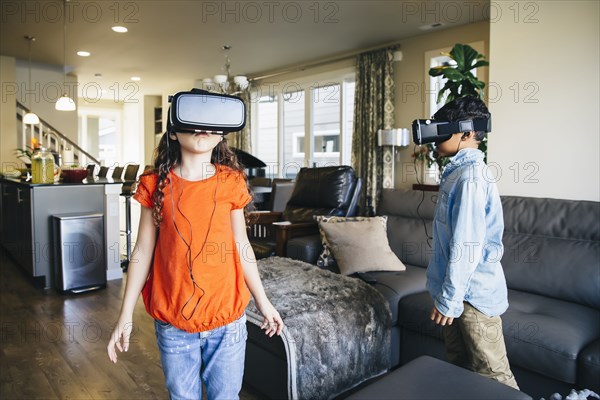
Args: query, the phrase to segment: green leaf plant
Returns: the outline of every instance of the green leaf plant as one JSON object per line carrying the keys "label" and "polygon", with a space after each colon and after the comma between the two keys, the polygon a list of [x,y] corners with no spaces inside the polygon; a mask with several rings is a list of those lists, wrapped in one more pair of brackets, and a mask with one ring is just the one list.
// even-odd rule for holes
{"label": "green leaf plant", "polygon": [[[445,85],[439,90],[436,103],[440,104],[443,100],[445,105],[446,104],[458,98],[471,95],[483,99],[484,93],[485,83],[477,78],[471,71],[481,67],[489,66],[489,62],[484,60],[485,56],[468,45],[462,44],[455,44],[449,53],[443,52],[441,54],[449,57],[452,61],[441,66],[433,67],[429,69],[429,75],[433,77],[442,76],[447,79]],[[438,166],[440,173],[449,161],[448,157],[435,157],[435,150],[432,144],[427,144],[428,154],[419,156],[427,159],[432,158]],[[487,160],[487,137],[479,144],[479,149],[483,151]]]}
{"label": "green leaf plant", "polygon": [[489,66],[489,62],[483,60],[484,56],[468,45],[460,44],[455,44],[450,53],[441,53],[455,62],[449,63],[445,65],[434,67],[429,70],[429,75],[433,77],[441,75],[448,80],[438,93],[437,103],[441,103],[446,95],[445,104],[458,98],[470,95],[483,99],[483,91],[485,87],[485,83],[477,79],[471,71],[480,67]]}

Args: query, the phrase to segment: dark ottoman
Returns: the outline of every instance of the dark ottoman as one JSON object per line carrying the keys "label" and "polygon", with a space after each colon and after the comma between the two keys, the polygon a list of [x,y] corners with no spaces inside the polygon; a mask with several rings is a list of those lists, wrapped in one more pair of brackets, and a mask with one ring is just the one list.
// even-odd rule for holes
{"label": "dark ottoman", "polygon": [[388,374],[348,397],[347,399],[409,399],[413,400],[422,399],[441,399],[448,400],[452,399],[469,400],[500,399],[504,400],[531,399],[528,395],[491,379],[479,375],[470,371],[429,356],[421,356]]}

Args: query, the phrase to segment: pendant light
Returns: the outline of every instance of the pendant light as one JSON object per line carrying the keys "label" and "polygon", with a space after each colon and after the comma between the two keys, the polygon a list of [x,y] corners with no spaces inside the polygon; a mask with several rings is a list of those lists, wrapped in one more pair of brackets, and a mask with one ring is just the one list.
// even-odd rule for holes
{"label": "pendant light", "polygon": [[[35,37],[29,36],[24,36],[28,41],[28,49],[29,57],[28,62],[29,74],[28,85],[28,89],[27,93],[30,95],[32,93],[31,76],[31,46],[33,41],[35,41]],[[31,100],[29,103],[30,111],[25,114],[23,118],[23,123],[31,125],[39,124],[40,122],[39,118],[36,114],[31,111],[32,105],[31,107]]]}
{"label": "pendant light", "polygon": [[63,3],[63,84],[65,91],[61,98],[58,99],[55,106],[55,109],[61,111],[74,111],[76,108],[75,102],[68,96],[66,89],[66,35],[67,28],[66,19],[66,0]]}

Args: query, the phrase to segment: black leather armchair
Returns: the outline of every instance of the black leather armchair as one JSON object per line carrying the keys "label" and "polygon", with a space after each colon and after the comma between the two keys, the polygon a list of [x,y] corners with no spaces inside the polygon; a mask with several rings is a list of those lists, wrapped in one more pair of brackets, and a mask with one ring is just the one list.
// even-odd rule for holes
{"label": "black leather armchair", "polygon": [[317,168],[302,168],[297,176],[293,192],[283,212],[261,212],[253,213],[249,229],[249,238],[257,258],[264,258],[272,255],[287,256],[287,242],[294,237],[318,235],[318,226],[313,217],[319,215],[352,216],[356,215],[358,199],[362,182],[356,176],[354,171],[349,165]]}

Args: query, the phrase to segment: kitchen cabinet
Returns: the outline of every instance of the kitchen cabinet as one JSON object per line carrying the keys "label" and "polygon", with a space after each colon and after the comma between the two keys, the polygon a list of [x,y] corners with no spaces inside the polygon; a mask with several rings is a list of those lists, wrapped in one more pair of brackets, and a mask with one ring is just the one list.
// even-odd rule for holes
{"label": "kitchen cabinet", "polygon": [[119,213],[118,204],[122,181],[118,180],[101,183],[94,182],[73,184],[44,184],[36,185],[9,179],[1,179],[1,194],[0,243],[18,264],[22,268],[34,278],[44,279],[45,288],[54,287],[54,242],[52,224],[52,216],[60,214],[102,214],[104,222],[104,235],[103,248],[109,279],[118,279],[121,275],[119,255],[119,233],[118,229]]}
{"label": "kitchen cabinet", "polygon": [[31,194],[31,189],[26,186],[7,183],[2,183],[2,237],[1,241],[2,245],[12,256],[25,271],[33,275],[33,254],[32,227]]}

